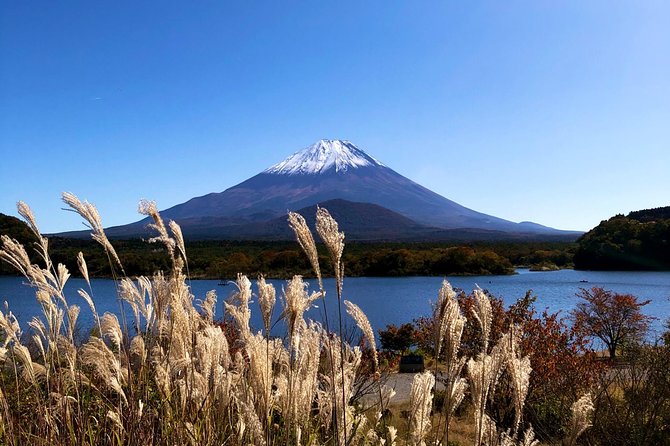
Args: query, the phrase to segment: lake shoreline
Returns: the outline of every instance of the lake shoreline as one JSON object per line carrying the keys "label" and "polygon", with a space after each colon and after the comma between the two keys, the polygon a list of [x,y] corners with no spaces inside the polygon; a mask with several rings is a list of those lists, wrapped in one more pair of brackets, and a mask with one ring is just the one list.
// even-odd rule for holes
{"label": "lake shoreline", "polygon": [[[559,312],[565,318],[578,300],[576,295],[581,288],[601,287],[620,293],[629,293],[645,300],[650,298],[653,302],[643,309],[645,313],[658,318],[651,328],[660,330],[670,314],[670,272],[608,272],[565,270],[545,272],[532,272],[527,269],[517,269],[515,275],[461,276],[360,277],[344,277],[343,298],[356,303],[366,314],[375,330],[382,329],[389,324],[402,324],[430,314],[442,281],[446,278],[454,287],[469,293],[479,285],[501,299],[507,307],[530,291],[537,297],[535,308],[539,311]],[[7,301],[10,309],[24,327],[33,316],[41,314],[41,309],[35,297],[35,289],[26,285],[26,279],[18,276],[0,276],[0,302]],[[117,295],[117,282],[109,278],[95,278],[91,280],[92,296],[99,314],[106,312],[119,314],[119,303]],[[217,318],[223,315],[223,301],[236,291],[236,285],[219,286],[220,280],[194,279],[187,282],[195,299],[204,299],[208,291],[214,290],[218,297],[216,311]],[[89,290],[88,284],[82,278],[70,278],[64,291],[69,304],[76,304],[82,308],[80,319],[83,324],[91,317],[87,304],[78,294],[77,289]],[[325,305],[329,314],[337,314],[337,302],[334,278],[327,278],[323,280],[326,293]],[[252,305],[252,326],[263,327],[255,301]],[[288,278],[267,280],[275,286],[279,298]],[[308,317],[315,320],[321,320],[323,303],[319,302],[318,307],[309,311]],[[318,289],[316,278],[304,278],[310,287],[310,292]],[[275,308],[274,320],[278,318],[282,305],[278,302]],[[251,277],[253,293],[257,293],[255,277]]]}

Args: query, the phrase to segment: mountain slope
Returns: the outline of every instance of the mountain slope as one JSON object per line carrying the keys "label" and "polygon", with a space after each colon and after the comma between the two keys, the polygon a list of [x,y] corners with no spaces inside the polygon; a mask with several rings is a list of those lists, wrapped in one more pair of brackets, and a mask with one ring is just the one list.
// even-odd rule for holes
{"label": "mountain slope", "polygon": [[288,210],[294,210],[317,203],[339,198],[350,201],[373,203],[399,213],[421,224],[443,228],[472,228],[516,232],[554,232],[555,230],[534,224],[519,224],[471,210],[435,193],[390,169],[347,141],[322,140],[257,175],[221,193],[213,193],[192,199],[184,203],[163,211],[163,215],[174,220],[207,216],[241,218],[248,221],[264,221],[271,217],[284,214]]}
{"label": "mountain slope", "polygon": [[[318,205],[327,209],[338,222],[340,229],[345,232],[348,241],[397,241],[409,242],[484,241],[504,240],[509,241],[551,240],[560,241],[573,241],[577,236],[570,234],[541,234],[529,232],[508,232],[469,228],[443,229],[423,225],[388,209],[374,204],[354,202],[340,199],[335,199],[319,203]],[[204,217],[179,219],[180,224],[185,228],[184,235],[189,240],[251,240],[262,241],[293,240],[295,236],[288,226],[286,214],[267,221],[245,222],[224,217]],[[141,236],[146,238],[156,235],[147,229],[145,221],[136,224],[107,228],[106,233],[111,238],[123,239]],[[311,205],[297,210],[306,220],[309,226],[314,230],[317,205]],[[81,232],[60,234],[69,237],[87,237],[89,233]]]}
{"label": "mountain slope", "polygon": [[[408,237],[420,235],[433,230],[385,208],[369,203],[357,203],[339,199],[319,203],[321,207],[328,209],[332,216],[337,220],[341,230],[345,232],[348,240],[394,240],[404,236]],[[214,217],[195,222],[188,219],[181,221],[189,227],[189,237],[202,238],[210,238],[214,237],[259,240],[290,240],[294,238],[294,234],[288,225],[286,214],[270,220],[236,225],[230,225],[227,219],[221,220]],[[304,216],[309,226],[314,230],[315,224],[315,217],[317,205],[312,205],[295,211]]]}
{"label": "mountain slope", "polygon": [[[337,199],[359,203],[367,203],[384,208],[410,220],[416,225],[444,230],[467,229],[466,233],[479,230],[506,233],[529,233],[549,235],[579,235],[545,227],[531,222],[515,223],[469,209],[434,192],[395,172],[348,141],[332,140],[321,140],[241,183],[219,193],[212,193],[192,199],[161,212],[164,218],[180,222],[186,234],[196,232],[208,238],[232,234],[233,228],[241,234],[260,231],[261,223],[267,223],[286,214],[287,210],[296,210]],[[147,220],[109,230],[111,236],[131,236],[139,233]],[[401,224],[396,232],[408,229]]]}

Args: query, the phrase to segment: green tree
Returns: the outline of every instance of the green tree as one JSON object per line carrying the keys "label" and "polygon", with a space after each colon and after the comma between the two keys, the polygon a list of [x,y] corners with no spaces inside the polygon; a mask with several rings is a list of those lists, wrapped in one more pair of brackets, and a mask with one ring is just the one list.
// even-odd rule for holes
{"label": "green tree", "polygon": [[665,213],[652,210],[651,214],[646,214],[647,211],[639,211],[628,216],[618,215],[602,222],[578,240],[579,245],[574,257],[574,261],[576,269],[613,270],[670,270],[670,220]]}

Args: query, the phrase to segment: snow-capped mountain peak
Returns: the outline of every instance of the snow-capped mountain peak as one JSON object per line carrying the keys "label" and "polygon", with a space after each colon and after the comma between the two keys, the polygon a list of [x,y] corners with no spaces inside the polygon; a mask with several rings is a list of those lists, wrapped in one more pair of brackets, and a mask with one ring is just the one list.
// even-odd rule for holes
{"label": "snow-capped mountain peak", "polygon": [[302,174],[320,174],[332,169],[336,172],[345,172],[349,169],[371,166],[384,166],[382,164],[348,141],[323,139],[310,146],[290,156],[281,162],[272,166],[264,171],[264,173],[293,175]]}

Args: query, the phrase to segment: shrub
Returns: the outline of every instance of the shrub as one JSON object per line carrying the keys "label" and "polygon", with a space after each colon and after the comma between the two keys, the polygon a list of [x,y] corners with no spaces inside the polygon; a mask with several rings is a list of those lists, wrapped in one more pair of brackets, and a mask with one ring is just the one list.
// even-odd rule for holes
{"label": "shrub", "polygon": [[623,356],[624,366],[612,367],[601,377],[595,399],[595,410],[592,430],[587,435],[588,441],[611,445],[658,445],[670,443],[670,345],[647,345],[628,350]]}
{"label": "shrub", "polygon": [[389,351],[395,354],[401,354],[407,352],[411,346],[415,344],[415,331],[414,326],[410,323],[405,323],[398,327],[392,324],[387,325],[386,330],[380,330],[379,335],[381,346],[383,350]]}

